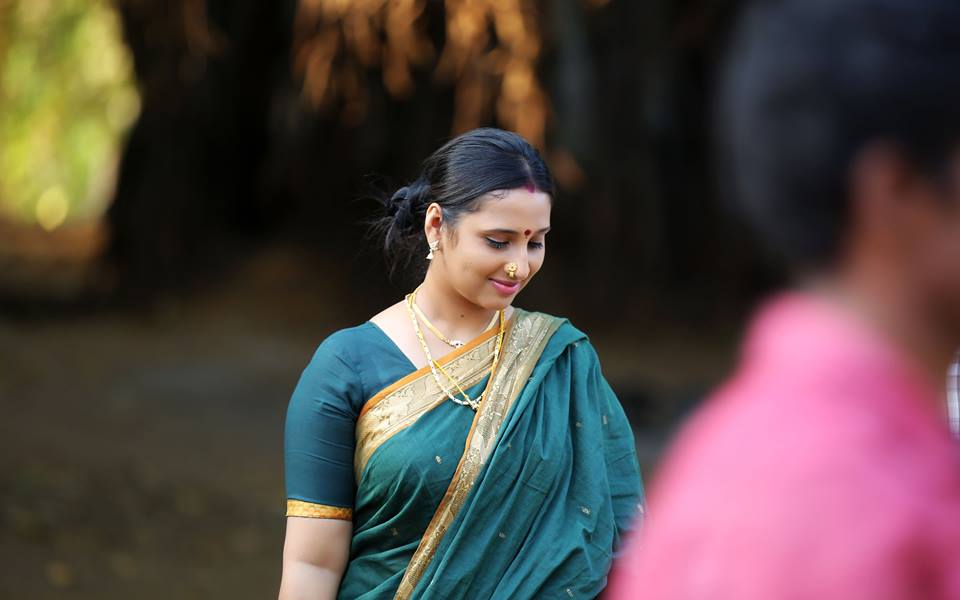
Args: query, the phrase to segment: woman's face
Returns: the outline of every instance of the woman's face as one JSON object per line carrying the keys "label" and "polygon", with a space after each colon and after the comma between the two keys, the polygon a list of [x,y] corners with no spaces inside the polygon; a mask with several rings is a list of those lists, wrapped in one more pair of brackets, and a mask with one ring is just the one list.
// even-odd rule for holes
{"label": "woman's face", "polygon": [[[434,266],[440,266],[449,285],[469,302],[486,309],[501,309],[510,305],[515,297],[529,282],[542,266],[545,254],[545,238],[550,227],[551,197],[543,192],[520,188],[489,193],[481,202],[479,210],[461,216],[453,229],[441,225],[440,251],[436,255]],[[511,278],[506,267],[510,262],[516,265],[515,278]]]}

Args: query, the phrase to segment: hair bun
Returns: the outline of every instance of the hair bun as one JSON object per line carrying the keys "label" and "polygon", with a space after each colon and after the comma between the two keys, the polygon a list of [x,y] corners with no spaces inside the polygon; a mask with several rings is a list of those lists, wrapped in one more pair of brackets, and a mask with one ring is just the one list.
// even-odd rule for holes
{"label": "hair bun", "polygon": [[415,228],[417,215],[422,214],[429,196],[430,188],[429,183],[421,178],[399,189],[392,195],[387,203],[387,213],[393,220],[393,224],[396,230],[405,232]]}
{"label": "hair bun", "polygon": [[402,231],[410,228],[413,224],[413,200],[409,186],[404,186],[395,192],[389,200],[387,208],[388,215],[393,218],[394,226]]}

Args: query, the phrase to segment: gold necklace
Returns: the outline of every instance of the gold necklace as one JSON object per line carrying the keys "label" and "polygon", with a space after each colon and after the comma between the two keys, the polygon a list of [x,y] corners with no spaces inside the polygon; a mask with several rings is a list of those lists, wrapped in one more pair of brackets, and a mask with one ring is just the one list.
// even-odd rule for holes
{"label": "gold necklace", "polygon": [[[451,339],[446,336],[435,326],[431,322],[416,302],[416,294],[418,290],[414,290],[413,295],[414,299],[412,305],[414,310],[419,318],[427,327],[439,340],[452,347],[458,349],[464,346],[465,342],[455,339]],[[482,331],[487,331],[496,323],[499,313],[495,313],[489,323]]]}
{"label": "gold necklace", "polygon": [[[438,386],[450,400],[458,404],[469,407],[476,412],[483,397],[483,392],[475,399],[471,399],[460,383],[447,372],[440,363],[434,360],[420,328],[414,308],[416,291],[406,296],[406,304],[414,330],[425,354],[432,374]],[[498,314],[500,322],[500,328],[495,346],[493,360],[490,373],[492,378],[498,364],[505,332],[504,310],[499,310]],[[443,384],[440,378],[440,372],[456,386],[458,392],[463,395],[463,399],[458,398],[447,388]]]}

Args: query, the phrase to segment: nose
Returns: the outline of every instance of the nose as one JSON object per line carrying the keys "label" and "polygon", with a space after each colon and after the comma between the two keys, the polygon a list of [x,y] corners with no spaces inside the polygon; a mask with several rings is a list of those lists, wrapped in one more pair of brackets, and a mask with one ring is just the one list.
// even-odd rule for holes
{"label": "nose", "polygon": [[524,280],[528,278],[530,273],[530,269],[529,258],[526,249],[524,249],[515,257],[513,262],[517,265],[516,274],[516,280]]}

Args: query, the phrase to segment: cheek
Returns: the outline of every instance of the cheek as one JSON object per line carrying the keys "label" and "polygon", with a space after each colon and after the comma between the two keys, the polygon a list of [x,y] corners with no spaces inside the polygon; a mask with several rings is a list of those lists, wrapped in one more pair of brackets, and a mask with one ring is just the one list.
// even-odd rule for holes
{"label": "cheek", "polygon": [[502,262],[498,262],[498,257],[480,247],[470,249],[458,254],[453,262],[448,265],[451,278],[465,284],[476,281],[481,279],[485,281],[489,276],[502,266]]}
{"label": "cheek", "polygon": [[952,224],[949,228],[945,227],[945,231],[941,235],[942,245],[943,247],[939,253],[943,258],[943,262],[953,271],[954,279],[960,284],[960,215],[953,215]]}
{"label": "cheek", "polygon": [[934,299],[944,327],[949,328],[956,339],[960,340],[960,228],[959,226],[949,240],[944,240],[938,252],[938,256],[932,274],[935,279],[932,283],[934,291]]}
{"label": "cheek", "polygon": [[952,237],[950,244],[951,247],[945,253],[948,257],[946,259],[947,265],[945,277],[950,279],[955,292],[954,299],[960,303],[960,227]]}
{"label": "cheek", "polygon": [[935,242],[931,243],[924,264],[925,270],[932,286],[938,289],[938,293],[951,296],[953,301],[960,301],[960,218],[956,218],[956,223],[949,228],[945,227],[937,234]]}
{"label": "cheek", "polygon": [[533,277],[541,268],[544,262],[545,257],[545,253],[542,249],[537,255],[531,257],[529,263],[530,273],[530,277]]}

